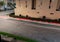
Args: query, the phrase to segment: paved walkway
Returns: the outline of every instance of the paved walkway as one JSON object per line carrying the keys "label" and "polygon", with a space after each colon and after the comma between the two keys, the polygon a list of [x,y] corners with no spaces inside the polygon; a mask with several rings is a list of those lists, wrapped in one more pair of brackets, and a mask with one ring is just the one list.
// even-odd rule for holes
{"label": "paved walkway", "polygon": [[[39,24],[44,25],[45,28],[54,29],[59,30],[60,30],[60,24],[52,23],[44,22],[40,21],[36,21],[30,20],[19,18],[14,18],[7,16],[0,16],[0,19],[8,19],[21,21],[31,23],[39,25],[41,25]],[[41,27],[42,27],[43,26],[41,26]],[[51,26],[52,26],[52,27],[51,28]],[[54,27],[55,28],[53,28],[53,27]],[[57,27],[59,28],[56,28]]]}
{"label": "paved walkway", "polygon": [[[18,22],[18,20],[8,19],[0,19],[0,31],[1,31],[13,34],[20,36],[28,37],[29,38],[37,40],[40,42],[40,41],[43,42],[60,42],[60,30],[53,29],[48,28],[50,27],[46,28],[44,28],[48,26],[49,25],[45,26],[41,24],[36,24],[29,22],[19,20]],[[58,27],[51,27],[53,28],[57,28],[58,29]],[[59,27],[59,29],[60,29],[60,28]]]}
{"label": "paved walkway", "polygon": [[60,24],[55,24],[42,22],[38,21],[40,22],[29,20],[20,19],[16,18],[12,18],[8,16],[0,16],[0,31],[2,31],[14,34],[20,36],[22,36],[34,39],[39,41],[40,42],[40,41],[43,42],[60,42]]}
{"label": "paved walkway", "polygon": [[8,10],[6,11],[2,11],[0,12],[0,16],[4,16],[9,15],[9,14],[15,12],[12,10]]}

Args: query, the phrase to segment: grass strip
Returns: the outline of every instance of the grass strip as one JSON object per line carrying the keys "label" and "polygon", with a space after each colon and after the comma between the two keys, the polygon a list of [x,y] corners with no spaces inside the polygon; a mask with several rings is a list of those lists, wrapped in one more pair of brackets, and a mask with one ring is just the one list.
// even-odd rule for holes
{"label": "grass strip", "polygon": [[30,39],[25,37],[19,36],[12,34],[4,32],[0,32],[0,35],[8,36],[9,37],[16,38],[16,40],[20,40],[28,42],[39,42],[36,40]]}

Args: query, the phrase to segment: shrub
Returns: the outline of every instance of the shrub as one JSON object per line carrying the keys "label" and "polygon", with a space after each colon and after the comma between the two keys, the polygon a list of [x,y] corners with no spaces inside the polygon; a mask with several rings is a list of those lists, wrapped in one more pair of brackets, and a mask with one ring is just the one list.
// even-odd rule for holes
{"label": "shrub", "polygon": [[3,6],[4,4],[4,2],[2,1],[0,1],[0,6]]}
{"label": "shrub", "polygon": [[60,22],[60,17],[58,20],[59,24]]}
{"label": "shrub", "polygon": [[27,18],[30,16],[26,15],[26,19]]}
{"label": "shrub", "polygon": [[18,15],[21,16],[21,15],[22,14]]}
{"label": "shrub", "polygon": [[46,19],[46,16],[41,17],[44,19]]}

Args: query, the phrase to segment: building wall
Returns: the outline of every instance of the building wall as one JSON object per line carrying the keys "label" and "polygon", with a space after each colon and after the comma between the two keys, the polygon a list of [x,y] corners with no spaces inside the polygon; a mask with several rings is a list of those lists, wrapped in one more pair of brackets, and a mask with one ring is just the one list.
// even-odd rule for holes
{"label": "building wall", "polygon": [[[19,16],[20,14],[24,16],[28,15],[28,16],[37,18],[41,18],[42,16],[46,16],[48,18],[55,19],[60,18],[60,11],[56,11],[57,7],[58,0],[52,0],[51,4],[51,8],[49,10],[49,6],[50,0],[36,0],[36,9],[32,9],[32,0],[16,0],[16,6],[15,11],[15,15]],[[26,6],[27,4],[27,8]]]}

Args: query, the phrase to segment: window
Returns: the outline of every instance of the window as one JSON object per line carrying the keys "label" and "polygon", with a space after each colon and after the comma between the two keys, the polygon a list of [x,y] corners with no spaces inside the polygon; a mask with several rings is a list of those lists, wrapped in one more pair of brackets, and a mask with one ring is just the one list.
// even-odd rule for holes
{"label": "window", "polygon": [[18,1],[20,8],[21,6],[21,0]]}
{"label": "window", "polygon": [[60,11],[60,0],[58,0],[57,4],[57,8],[56,11]]}
{"label": "window", "polygon": [[27,1],[25,1],[26,5],[26,9],[27,7]]}
{"label": "window", "polygon": [[51,7],[52,0],[50,0],[49,5],[49,10]]}
{"label": "window", "polygon": [[44,0],[40,0],[40,5],[42,5],[43,1]]}
{"label": "window", "polygon": [[36,0],[32,0],[32,9],[36,9]]}

